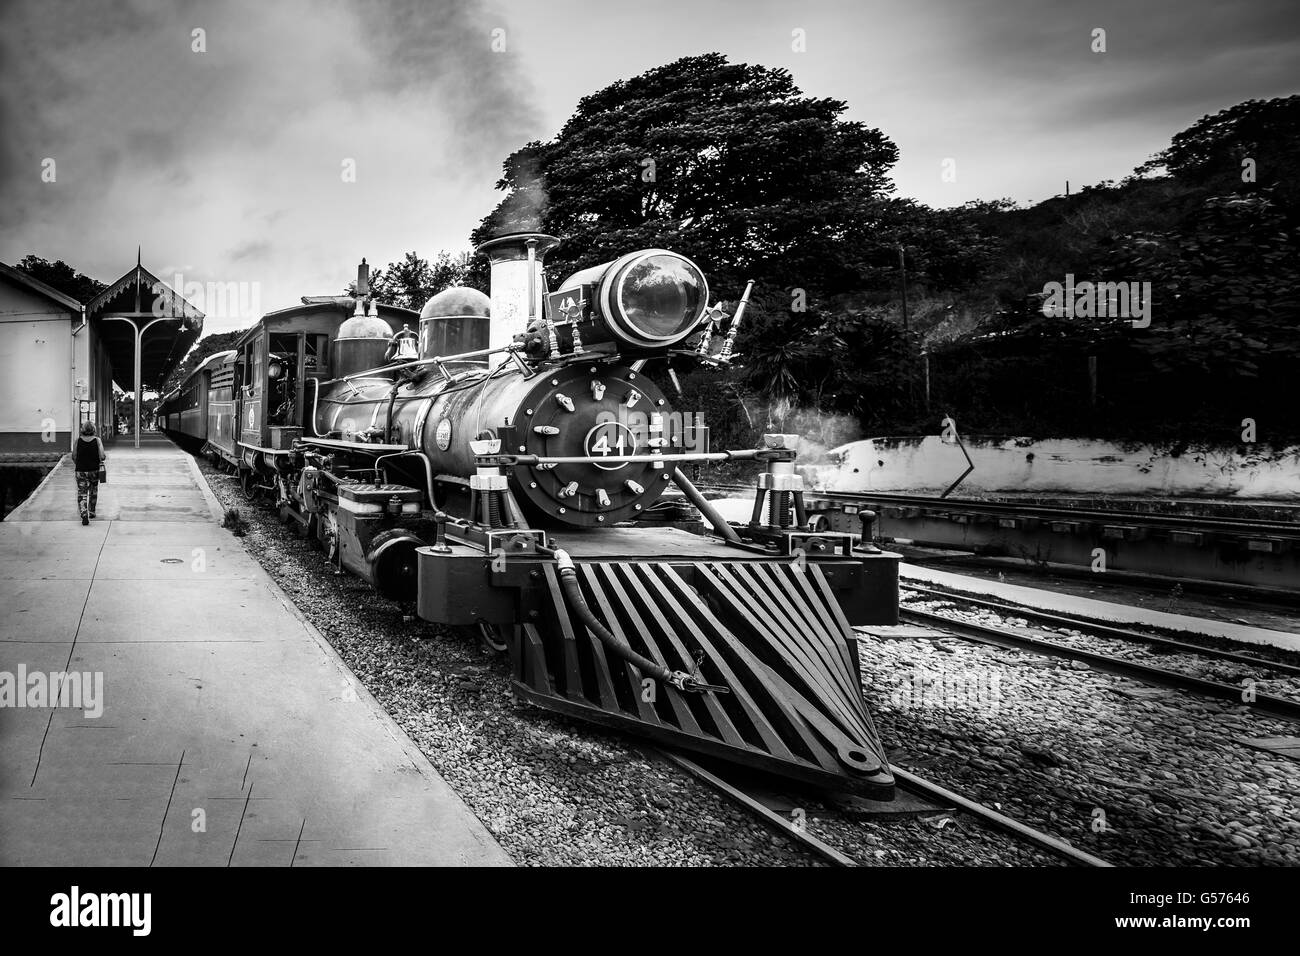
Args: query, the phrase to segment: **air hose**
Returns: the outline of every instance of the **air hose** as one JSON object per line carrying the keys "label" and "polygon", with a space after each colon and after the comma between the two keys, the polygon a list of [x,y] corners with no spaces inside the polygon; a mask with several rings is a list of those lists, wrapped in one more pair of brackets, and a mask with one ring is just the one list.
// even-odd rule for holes
{"label": "air hose", "polygon": [[703,692],[707,691],[728,692],[727,688],[701,683],[685,672],[672,670],[640,654],[626,644],[618,640],[599,620],[588,606],[582,593],[573,559],[563,549],[556,549],[555,555],[560,577],[560,583],[570,609],[582,622],[613,654],[647,675],[684,691]]}

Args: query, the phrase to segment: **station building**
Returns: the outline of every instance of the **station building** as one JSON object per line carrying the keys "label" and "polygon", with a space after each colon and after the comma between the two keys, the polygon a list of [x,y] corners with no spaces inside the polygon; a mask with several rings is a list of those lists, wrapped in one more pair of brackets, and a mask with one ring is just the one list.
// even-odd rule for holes
{"label": "station building", "polygon": [[55,458],[69,450],[82,422],[91,421],[105,440],[115,437],[114,382],[122,392],[157,389],[202,333],[203,314],[140,264],[136,265],[85,305],[16,268],[0,263],[0,462]]}

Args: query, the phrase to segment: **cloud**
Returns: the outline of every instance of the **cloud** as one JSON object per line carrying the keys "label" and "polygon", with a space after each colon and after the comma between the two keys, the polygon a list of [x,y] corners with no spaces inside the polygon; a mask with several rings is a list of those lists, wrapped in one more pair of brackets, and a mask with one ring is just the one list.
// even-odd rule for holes
{"label": "cloud", "polygon": [[227,251],[224,257],[233,262],[269,256],[273,244],[268,240],[248,240]]}
{"label": "cloud", "polygon": [[[108,279],[121,274],[138,241],[161,258],[197,262],[201,279],[259,281],[285,305],[304,293],[339,290],[362,254],[381,263],[407,249],[464,248],[470,228],[493,204],[492,189],[504,156],[542,129],[519,58],[491,52],[491,31],[498,18],[465,0],[348,0],[328,4],[307,0],[196,2],[65,0],[8,0],[0,40],[0,231],[0,259],[13,260],[36,250]],[[55,159],[56,182],[41,181],[43,158]],[[357,164],[356,182],[344,181],[339,171],[348,158]],[[194,30],[202,28],[205,52],[194,51]]]}
{"label": "cloud", "polygon": [[[735,61],[789,67],[805,92],[847,100],[849,117],[881,128],[903,151],[895,176],[900,193],[938,206],[1003,196],[1035,201],[1064,188],[1122,176],[1200,116],[1247,98],[1293,93],[1298,30],[1292,0],[1257,0],[1247,8],[1204,0],[1095,0],[1085,5],[1058,0],[874,0],[797,4],[782,0],[659,0],[652,6],[573,0],[489,5],[500,0],[113,0],[0,0],[0,260],[12,262],[31,251],[109,281],[128,269],[141,242],[147,262],[192,262],[187,279],[259,282],[264,309],[294,304],[301,295],[340,292],[363,255],[379,267],[413,248],[426,257],[466,247],[469,232],[501,197],[493,188],[507,155],[528,141],[554,136],[583,95],[685,55],[718,49]],[[1107,29],[1107,54],[1090,51],[1091,29]],[[807,53],[790,50],[793,28],[807,29]],[[957,159],[957,183],[941,181],[941,162]],[[56,159],[57,182],[42,182],[41,162]],[[194,29],[205,30],[206,53],[192,51]],[[355,163],[355,183],[340,177],[345,159]]]}

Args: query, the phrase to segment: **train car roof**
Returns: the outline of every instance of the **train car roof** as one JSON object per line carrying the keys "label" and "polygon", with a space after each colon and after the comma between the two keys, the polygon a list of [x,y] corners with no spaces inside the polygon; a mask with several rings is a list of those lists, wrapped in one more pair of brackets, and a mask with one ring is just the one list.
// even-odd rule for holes
{"label": "train car roof", "polygon": [[[324,297],[298,305],[265,313],[257,323],[243,334],[235,344],[235,349],[242,348],[268,325],[299,316],[332,312],[338,315],[340,323],[353,315],[355,310],[355,300],[347,295],[338,297]],[[420,313],[403,307],[378,302],[377,306],[379,315],[388,320],[418,325]]]}
{"label": "train car roof", "polygon": [[204,360],[195,370],[193,374],[197,374],[202,371],[218,364],[224,364],[234,360],[238,353],[236,349],[231,349],[215,353]]}
{"label": "train car roof", "polygon": [[237,355],[237,351],[233,349],[211,354],[206,358],[190,373],[184,378],[174,391],[178,393],[189,386],[192,380],[203,372],[210,369],[216,365],[232,361]]}

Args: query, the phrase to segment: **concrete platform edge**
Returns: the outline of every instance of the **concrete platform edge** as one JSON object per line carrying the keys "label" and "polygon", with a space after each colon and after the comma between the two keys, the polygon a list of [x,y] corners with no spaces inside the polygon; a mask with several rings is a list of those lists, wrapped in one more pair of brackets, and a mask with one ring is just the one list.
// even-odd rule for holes
{"label": "concrete platform edge", "polygon": [[[438,771],[409,736],[357,678],[330,643],[308,619],[248,550],[241,539],[238,544],[256,565],[261,574],[263,585],[299,623],[356,694],[379,718],[384,728],[419,772],[442,781],[454,798],[464,809],[466,815],[474,820],[478,829],[476,836],[483,843],[496,847],[510,864],[515,862]],[[219,523],[224,512],[202,473],[192,458],[186,457],[214,517]]]}
{"label": "concrete platform edge", "polygon": [[22,514],[29,504],[35,500],[59,470],[65,466],[69,459],[67,453],[55,464],[31,493],[15,508],[4,519],[9,522],[28,520]]}

